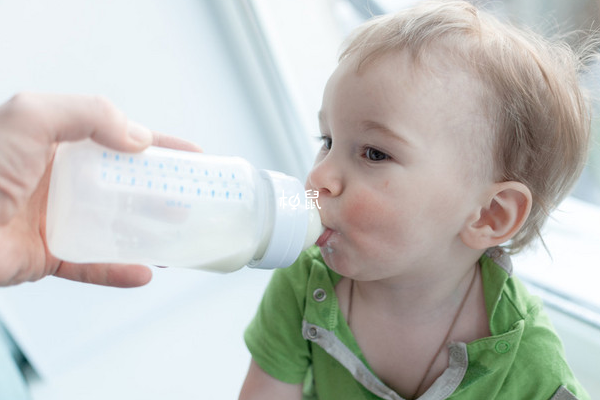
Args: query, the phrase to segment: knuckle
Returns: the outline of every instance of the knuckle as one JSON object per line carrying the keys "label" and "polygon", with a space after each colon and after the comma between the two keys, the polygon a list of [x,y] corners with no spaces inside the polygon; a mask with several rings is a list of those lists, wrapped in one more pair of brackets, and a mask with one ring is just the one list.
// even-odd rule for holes
{"label": "knuckle", "polygon": [[31,112],[36,109],[36,97],[33,93],[29,92],[20,92],[13,95],[6,104],[8,111],[14,113]]}
{"label": "knuckle", "polygon": [[92,102],[94,107],[104,116],[108,118],[113,117],[116,112],[116,107],[105,97],[100,95],[92,96]]}
{"label": "knuckle", "polygon": [[126,121],[125,117],[109,99],[101,95],[92,96],[92,102],[93,106],[100,117],[100,122],[102,122],[106,128],[113,127],[117,127],[124,126]]}

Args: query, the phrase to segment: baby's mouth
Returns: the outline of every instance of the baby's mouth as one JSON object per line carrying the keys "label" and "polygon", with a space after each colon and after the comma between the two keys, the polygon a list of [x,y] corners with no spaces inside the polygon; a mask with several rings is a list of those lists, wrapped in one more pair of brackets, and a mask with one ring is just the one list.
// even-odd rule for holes
{"label": "baby's mouth", "polygon": [[329,239],[334,232],[334,231],[329,228],[328,227],[318,239],[317,238],[316,244],[318,247],[322,247],[326,246]]}

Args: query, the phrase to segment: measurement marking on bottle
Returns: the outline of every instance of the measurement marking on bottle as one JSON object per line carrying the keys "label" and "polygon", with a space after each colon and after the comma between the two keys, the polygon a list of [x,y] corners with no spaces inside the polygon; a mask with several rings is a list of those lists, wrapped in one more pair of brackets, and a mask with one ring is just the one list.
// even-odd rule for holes
{"label": "measurement marking on bottle", "polygon": [[246,189],[246,185],[238,179],[236,172],[219,168],[211,169],[195,164],[189,160],[177,160],[173,158],[166,158],[155,160],[148,160],[136,155],[125,155],[108,151],[103,151],[102,156],[101,180],[104,184],[130,187],[134,190],[142,190],[178,197],[193,196],[197,198],[205,197],[223,201],[242,201],[245,197],[243,193]]}

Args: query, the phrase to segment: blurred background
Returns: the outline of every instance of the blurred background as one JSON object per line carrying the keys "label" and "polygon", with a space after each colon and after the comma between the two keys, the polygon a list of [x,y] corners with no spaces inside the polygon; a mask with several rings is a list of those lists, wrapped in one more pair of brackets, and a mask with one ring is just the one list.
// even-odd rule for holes
{"label": "blurred background", "polygon": [[[317,116],[324,84],[336,64],[339,45],[351,29],[372,15],[399,10],[417,2],[405,0],[113,0],[0,1],[0,77],[0,102],[23,90],[105,95],[131,118],[153,129],[199,143],[207,153],[243,156],[258,167],[284,171],[304,180],[319,144],[313,138],[319,135]],[[126,290],[91,286],[53,278],[0,289],[0,317],[6,342],[12,344],[15,358],[25,374],[33,400],[107,399],[236,399],[250,359],[242,340],[243,330],[252,317],[271,273],[246,269],[227,275],[197,271],[153,268],[154,280],[146,287]],[[573,369],[594,398],[600,398],[600,211],[600,147],[596,144],[591,153],[589,165],[574,193],[553,216],[544,233],[550,255],[539,245],[515,259],[516,272],[536,294],[541,296],[563,340]],[[599,3],[591,0],[500,0],[481,4],[501,17],[553,36],[599,28]],[[581,80],[598,95],[598,65],[592,64]],[[574,45],[585,36],[585,32],[567,36]],[[598,139],[597,118],[593,129]]]}

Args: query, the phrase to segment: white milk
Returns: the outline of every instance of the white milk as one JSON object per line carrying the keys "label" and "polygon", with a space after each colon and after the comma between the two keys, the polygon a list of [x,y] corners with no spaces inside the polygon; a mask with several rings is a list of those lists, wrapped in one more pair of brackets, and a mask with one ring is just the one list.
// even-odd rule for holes
{"label": "white milk", "polygon": [[214,156],[152,147],[139,154],[120,153],[86,140],[59,145],[54,161],[48,198],[47,227],[47,241],[50,252],[60,259],[81,263],[98,262],[137,263],[179,267],[188,267],[225,272],[234,271],[245,265],[258,268],[286,267],[294,261],[301,251],[314,243],[322,231],[319,215],[315,206],[306,200],[303,185],[296,179],[277,172],[257,170],[242,158]]}

